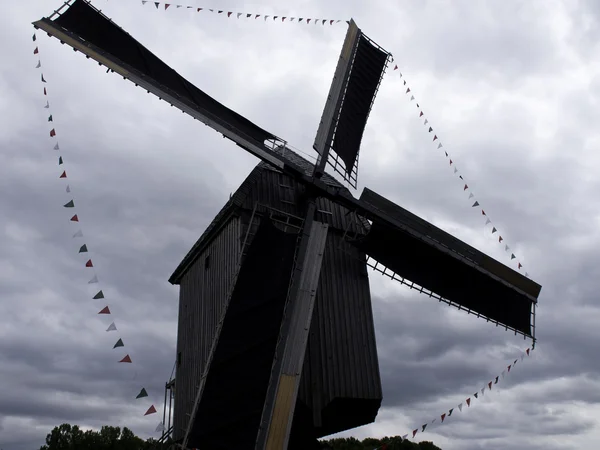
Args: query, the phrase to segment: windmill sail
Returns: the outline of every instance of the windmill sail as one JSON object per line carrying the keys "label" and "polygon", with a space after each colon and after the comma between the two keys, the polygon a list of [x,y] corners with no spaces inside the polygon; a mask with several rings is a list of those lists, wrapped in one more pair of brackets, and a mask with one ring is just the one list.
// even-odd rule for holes
{"label": "windmill sail", "polygon": [[473,248],[374,192],[366,188],[359,200],[377,214],[370,217],[373,222],[369,234],[358,243],[359,248],[374,259],[399,275],[459,306],[511,328],[527,336],[532,336],[532,305],[536,303],[541,289],[540,285]]}
{"label": "windmill sail", "polygon": [[[362,138],[370,111],[387,64],[389,54],[363,34],[352,19],[351,20],[319,126],[313,147],[322,156],[327,157],[328,150],[332,148],[343,162],[345,167],[345,178],[350,180],[352,171],[355,167]],[[336,168],[337,164],[331,164]]]}
{"label": "windmill sail", "polygon": [[211,127],[262,159],[280,168],[284,167],[286,160],[265,145],[265,141],[282,141],[275,136],[234,111],[228,108],[189,82],[120,27],[85,0],[75,0],[63,13],[53,20],[45,18],[33,23],[36,27],[40,28],[88,56],[163,99]]}

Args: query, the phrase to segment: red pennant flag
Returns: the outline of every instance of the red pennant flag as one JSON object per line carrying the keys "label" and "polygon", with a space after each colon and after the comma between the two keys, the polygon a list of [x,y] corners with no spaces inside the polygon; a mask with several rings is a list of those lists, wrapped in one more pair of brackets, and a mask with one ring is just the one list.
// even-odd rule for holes
{"label": "red pennant flag", "polygon": [[165,2],[164,8],[165,6],[165,10],[167,10],[170,5],[171,4],[166,4]]}
{"label": "red pennant flag", "polygon": [[258,13],[255,17],[255,19],[259,18],[260,16]]}
{"label": "red pennant flag", "polygon": [[33,54],[38,54],[39,52],[38,47],[36,47],[33,52]]}
{"label": "red pennant flag", "polygon": [[153,404],[147,411],[144,415],[144,416],[152,414],[157,412]]}
{"label": "red pennant flag", "polygon": [[418,429],[414,429],[416,430],[413,430],[412,435],[413,439],[418,431]]}
{"label": "red pennant flag", "polygon": [[129,355],[127,354],[126,356],[122,358],[123,359],[118,362],[120,363],[132,363],[132,361]]}
{"label": "red pennant flag", "polygon": [[445,419],[446,415],[445,413],[441,415],[441,422],[443,423]]}
{"label": "red pennant flag", "polygon": [[433,141],[437,140],[438,138],[436,134],[433,139]]}
{"label": "red pennant flag", "polygon": [[519,261],[518,265],[518,269],[521,269],[522,267],[522,265]]}
{"label": "red pennant flag", "polygon": [[108,306],[107,306],[103,308],[98,314],[111,314]]}
{"label": "red pennant flag", "polygon": [[451,166],[453,162],[450,158],[450,164]]}
{"label": "red pennant flag", "polygon": [[227,17],[230,17],[232,13],[233,12],[228,12],[227,15]]}
{"label": "red pennant flag", "polygon": [[407,88],[406,93],[409,93],[410,92],[410,88]]}
{"label": "red pennant flag", "polygon": [[307,19],[307,23],[309,24],[312,19]]}
{"label": "red pennant flag", "polygon": [[[330,20],[330,25],[333,25],[334,21],[335,20]],[[397,65],[396,68],[397,70]]]}
{"label": "red pennant flag", "polygon": [[85,267],[93,267],[93,263],[92,263],[91,259],[90,259],[86,262]]}
{"label": "red pennant flag", "polygon": [[44,89],[44,95],[47,95],[47,92],[45,86]]}
{"label": "red pennant flag", "polygon": [[67,178],[66,171],[63,171],[63,172],[60,176],[59,178]]}
{"label": "red pennant flag", "polygon": [[70,221],[79,222],[77,214],[75,214],[70,220]]}
{"label": "red pennant flag", "polygon": [[503,240],[502,236],[499,236],[499,242],[501,243]]}
{"label": "red pennant flag", "polygon": [[471,399],[469,397],[467,400],[466,398],[466,403],[468,407],[470,407],[470,403]]}
{"label": "red pennant flag", "polygon": [[488,384],[489,389],[491,390],[492,388],[492,384],[491,380]]}
{"label": "red pennant flag", "polygon": [[509,373],[510,371],[510,370],[512,366],[513,365],[510,365],[507,367],[508,371]]}
{"label": "red pennant flag", "polygon": [[530,348],[529,347],[526,351],[527,356],[529,356],[530,352]]}
{"label": "red pennant flag", "polygon": [[468,185],[466,183],[463,190],[464,190],[464,191],[468,189]]}
{"label": "red pennant flag", "polygon": [[482,215],[486,216],[486,214],[484,210],[482,210]]}
{"label": "red pennant flag", "polygon": [[50,137],[55,137],[56,135],[55,129],[52,129],[50,132]]}
{"label": "red pennant flag", "polygon": [[425,114],[421,111],[419,115],[419,117],[421,117]]}
{"label": "red pennant flag", "polygon": [[392,70],[398,70],[398,65],[395,65],[394,69]]}

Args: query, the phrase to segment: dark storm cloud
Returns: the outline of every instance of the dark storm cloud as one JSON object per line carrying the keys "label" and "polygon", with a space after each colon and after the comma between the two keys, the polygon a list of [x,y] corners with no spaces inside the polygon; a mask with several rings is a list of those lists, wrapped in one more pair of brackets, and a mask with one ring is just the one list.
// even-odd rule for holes
{"label": "dark storm cloud", "polygon": [[[150,402],[162,409],[162,389],[174,364],[178,289],[166,282],[173,269],[257,161],[221,136],[39,32],[38,40],[64,166],[58,167],[58,154],[49,145],[47,118],[28,23],[51,11],[46,1],[24,6],[17,2],[9,4],[12,21],[0,30],[0,37],[13,63],[0,71],[0,108],[6,133],[0,133],[0,238],[0,379],[11,380],[0,385],[0,446],[17,450],[37,448],[50,428],[65,421],[96,427],[106,424],[129,426],[144,436],[152,435],[160,416],[141,417]],[[585,1],[577,7],[557,1],[551,8],[540,2],[482,3],[429,1],[406,5],[351,2],[257,7],[258,12],[341,18],[354,17],[367,34],[393,53],[432,124],[487,212],[543,287],[537,324],[540,341],[535,353],[468,410],[424,436],[445,449],[563,449],[593,447],[598,440],[597,422],[591,419],[598,406],[597,322],[600,318],[597,299],[599,210],[595,125],[599,117],[600,79],[593,64],[595,4]],[[310,151],[345,29],[237,21],[177,10],[165,13],[130,2],[102,2],[103,11],[208,93],[305,151]],[[403,434],[455,406],[500,373],[529,343],[488,323],[402,289],[375,273],[370,275],[385,403],[375,424],[345,433],[359,435]],[[506,262],[504,251],[483,235],[483,220],[473,212],[441,151],[435,150],[394,74],[385,78],[366,131],[361,152],[361,185],[366,185]],[[57,175],[66,168],[85,238],[71,239],[78,226],[68,222],[71,212],[61,206],[70,199]],[[82,266],[91,255],[107,301],[91,300],[90,271]],[[135,363],[131,367],[115,363],[125,353],[111,348],[121,336]],[[132,399],[143,384],[150,392],[149,402]],[[115,316],[107,320],[95,314],[108,303]],[[119,327],[118,334],[104,331],[113,318]],[[76,255],[83,241],[89,245],[90,255]]]}

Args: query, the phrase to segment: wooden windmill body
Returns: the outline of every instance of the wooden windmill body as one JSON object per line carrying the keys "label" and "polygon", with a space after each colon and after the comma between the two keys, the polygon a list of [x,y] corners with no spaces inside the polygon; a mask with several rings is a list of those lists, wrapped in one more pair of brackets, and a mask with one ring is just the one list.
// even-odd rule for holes
{"label": "wooden windmill body", "polygon": [[34,25],[205,124],[262,160],[215,218],[169,280],[180,285],[175,411],[172,437],[181,448],[280,450],[316,446],[316,438],[374,421],[382,398],[366,265],[370,265],[435,298],[531,338],[535,333],[535,307],[541,286],[365,187],[359,199],[324,171],[327,163],[356,188],[359,147],[367,119],[390,55],[363,34],[351,20],[313,147],[319,156],[314,166],[290,150],[284,141],[221,104],[183,78],[85,0],[70,0],[50,17],[39,20]]}

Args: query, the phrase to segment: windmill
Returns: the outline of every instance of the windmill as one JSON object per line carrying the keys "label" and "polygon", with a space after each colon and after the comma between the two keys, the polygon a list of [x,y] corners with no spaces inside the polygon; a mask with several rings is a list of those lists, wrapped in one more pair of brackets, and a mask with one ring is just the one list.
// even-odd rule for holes
{"label": "windmill", "polygon": [[209,126],[261,160],[182,261],[169,281],[181,285],[173,436],[180,448],[257,449],[315,448],[316,438],[375,421],[382,397],[367,272],[368,265],[423,293],[535,340],[535,309],[541,286],[365,187],[359,199],[324,170],[328,165],[356,188],[359,147],[373,101],[391,55],[368,38],[351,19],[313,146],[319,155],[316,164],[310,163],[288,148],[287,142],[219,103],[181,76],[85,0],[69,0],[49,17],[33,24],[74,49]]}

